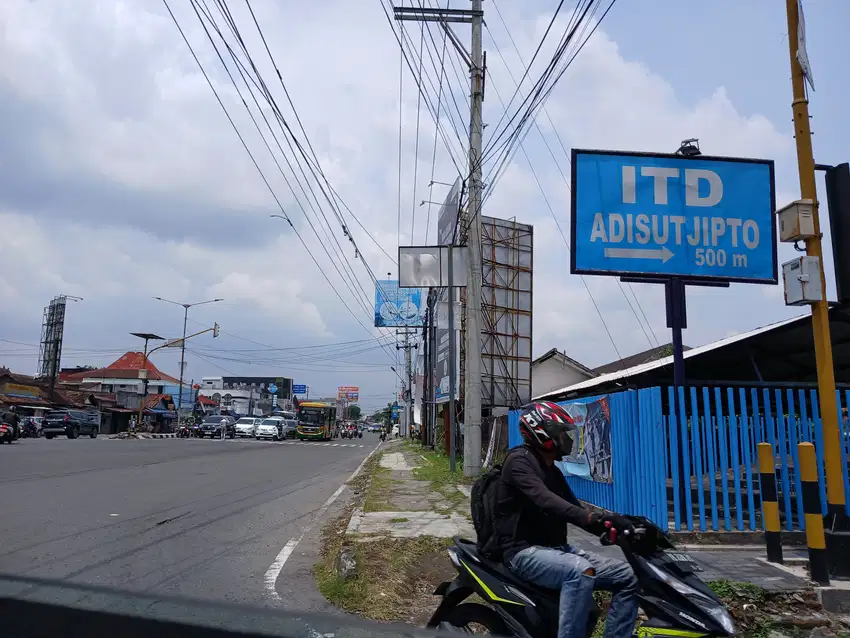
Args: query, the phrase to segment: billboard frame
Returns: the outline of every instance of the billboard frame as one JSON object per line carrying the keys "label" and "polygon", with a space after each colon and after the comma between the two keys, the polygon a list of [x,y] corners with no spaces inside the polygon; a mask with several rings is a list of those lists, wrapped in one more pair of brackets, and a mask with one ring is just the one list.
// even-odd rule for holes
{"label": "billboard frame", "polygon": [[532,400],[531,373],[533,330],[533,303],[534,225],[482,215],[482,302],[483,326],[481,337],[482,367],[482,405],[491,408],[500,407],[517,408]]}

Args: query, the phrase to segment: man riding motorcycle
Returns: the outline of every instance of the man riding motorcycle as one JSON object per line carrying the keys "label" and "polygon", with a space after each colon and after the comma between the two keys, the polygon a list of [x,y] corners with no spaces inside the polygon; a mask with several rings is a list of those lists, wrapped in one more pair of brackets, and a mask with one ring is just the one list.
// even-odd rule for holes
{"label": "man riding motorcycle", "polygon": [[588,615],[593,605],[593,590],[606,590],[614,592],[605,627],[604,638],[625,638],[632,635],[638,611],[637,582],[631,567],[625,562],[601,556],[567,544],[567,522],[598,535],[612,527],[627,534],[632,527],[628,520],[616,514],[600,514],[586,509],[575,496],[555,462],[571,454],[576,431],[572,418],[562,407],[552,402],[537,402],[524,406],[519,425],[524,446],[511,451],[503,465],[498,488],[494,526],[497,553],[508,568],[522,579],[542,587],[560,590],[558,638],[585,638]]}
{"label": "man riding motorcycle", "polygon": [[16,407],[14,405],[9,407],[8,411],[3,415],[3,422],[9,425],[14,431],[13,437],[18,438],[21,433],[20,418],[16,411]]}

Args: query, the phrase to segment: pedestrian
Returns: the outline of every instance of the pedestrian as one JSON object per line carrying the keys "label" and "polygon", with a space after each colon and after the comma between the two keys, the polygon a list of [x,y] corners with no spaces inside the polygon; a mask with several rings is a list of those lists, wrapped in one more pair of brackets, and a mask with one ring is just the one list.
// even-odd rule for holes
{"label": "pedestrian", "polygon": [[220,436],[221,440],[225,440],[226,436],[226,432],[227,420],[223,417],[220,422],[220,426],[221,434]]}

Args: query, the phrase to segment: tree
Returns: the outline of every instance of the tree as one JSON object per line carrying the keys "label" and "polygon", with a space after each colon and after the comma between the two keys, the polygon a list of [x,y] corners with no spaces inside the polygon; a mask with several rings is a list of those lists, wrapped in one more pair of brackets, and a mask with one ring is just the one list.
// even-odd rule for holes
{"label": "tree", "polygon": [[348,418],[352,420],[359,420],[361,415],[362,411],[359,405],[354,404],[348,406]]}
{"label": "tree", "polygon": [[373,415],[373,419],[375,422],[387,424],[391,423],[392,407],[392,403],[388,403],[386,408],[375,412]]}

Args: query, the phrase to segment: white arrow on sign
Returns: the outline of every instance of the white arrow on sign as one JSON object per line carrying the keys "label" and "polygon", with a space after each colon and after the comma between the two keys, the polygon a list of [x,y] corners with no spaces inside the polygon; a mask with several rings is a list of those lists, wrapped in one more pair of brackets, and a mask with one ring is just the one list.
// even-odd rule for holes
{"label": "white arrow on sign", "polygon": [[661,249],[624,248],[604,248],[604,257],[619,258],[644,259],[650,259],[659,260],[664,264],[675,254],[664,245]]}

